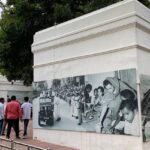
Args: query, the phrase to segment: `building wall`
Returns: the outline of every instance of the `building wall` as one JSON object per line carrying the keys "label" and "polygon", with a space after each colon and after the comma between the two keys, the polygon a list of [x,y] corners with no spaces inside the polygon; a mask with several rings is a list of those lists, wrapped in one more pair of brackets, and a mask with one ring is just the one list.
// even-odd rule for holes
{"label": "building wall", "polygon": [[[93,133],[81,132],[59,131],[50,130],[34,129],[33,135],[35,139],[39,139],[40,140],[57,144],[64,145],[79,149],[86,150],[98,150],[102,149],[111,150],[141,150],[142,146],[142,142],[141,137],[124,136],[118,135],[106,135]],[[137,56],[136,49],[132,49],[130,50],[122,51],[93,57],[84,59],[81,59],[77,61],[71,61],[69,62],[69,66],[75,66],[69,69],[63,69],[68,67],[68,63],[62,63],[58,70],[59,74],[55,74],[55,78],[60,77],[62,73],[62,77],[74,75],[76,73],[82,74],[86,74],[104,72],[112,71],[116,70],[132,68],[137,68],[136,58]],[[45,66],[41,72],[45,72],[46,73],[42,74],[43,79],[47,80],[47,75],[49,75],[49,71],[51,67],[52,66]],[[49,135],[47,138],[45,134]],[[119,59],[115,59],[118,58],[119,56]],[[82,69],[85,68],[87,69]]]}
{"label": "building wall", "polygon": [[13,95],[15,95],[19,101],[20,102],[22,103],[24,100],[22,99],[26,96],[27,96],[31,99],[29,100],[32,100],[32,86],[24,86],[22,82],[18,81],[17,82],[13,82],[13,84],[7,80],[4,76],[0,75],[0,97],[6,98],[5,99],[6,101],[8,96],[11,97]]}
{"label": "building wall", "polygon": [[[53,27],[36,33],[34,37],[34,42],[32,46],[32,51],[34,54],[34,82],[79,75],[82,75],[107,72],[124,69],[137,68],[137,74],[145,73],[149,74],[149,69],[142,67],[146,65],[150,57],[146,53],[149,49],[149,40],[147,40],[147,30],[149,30],[149,22],[147,21],[150,17],[148,9],[138,2],[134,0],[128,0],[116,4],[95,12]],[[35,128],[33,134],[34,138],[37,139],[48,142],[72,147],[83,150],[102,150],[100,149],[109,150],[142,150],[142,134],[140,131],[140,137],[116,135],[106,135],[93,133],[83,132],[59,131],[54,130],[38,129]],[[139,109],[141,109],[140,99],[139,84],[140,83],[139,76],[137,76],[138,95]]]}
{"label": "building wall", "polygon": [[[150,73],[150,69],[146,68],[150,65],[150,52],[148,51],[144,51],[140,49],[139,49],[137,53],[138,53],[138,61],[139,59],[138,64],[138,71],[139,75],[147,75],[148,77],[148,78],[147,82],[149,82]],[[143,150],[149,150],[150,144],[149,139],[148,142],[143,143]],[[150,124],[148,124],[147,123],[145,132],[149,135],[150,135]],[[150,83],[146,83],[148,84],[147,90],[148,89],[150,89],[150,86],[149,85]],[[139,85],[141,85],[140,88],[142,88],[143,88],[141,84],[141,81]],[[141,97],[144,95],[142,95],[144,93],[141,93],[140,97],[141,96]],[[139,89],[141,90],[143,89]]]}

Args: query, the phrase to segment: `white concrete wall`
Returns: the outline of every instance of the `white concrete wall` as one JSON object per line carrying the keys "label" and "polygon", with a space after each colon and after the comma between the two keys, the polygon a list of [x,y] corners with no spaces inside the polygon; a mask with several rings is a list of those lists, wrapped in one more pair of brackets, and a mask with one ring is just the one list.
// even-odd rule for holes
{"label": "white concrete wall", "polygon": [[44,65],[46,66],[34,68],[34,77],[35,81],[50,80],[50,79],[67,77],[70,76],[81,75],[99,73],[104,72],[108,72],[121,69],[134,68],[136,68],[136,52],[134,47],[133,49],[129,49],[124,51],[122,51],[106,54],[102,54],[94,56],[90,56],[85,58],[64,62],[59,63],[54,65]]}
{"label": "white concrete wall", "polygon": [[6,79],[6,77],[5,77],[1,75],[0,76],[0,97],[6,98],[4,99],[7,100],[7,96],[12,97],[10,96],[15,95],[17,99],[21,102],[25,101],[22,99],[26,96],[27,96],[31,99],[29,100],[32,100],[32,86],[25,86],[24,87],[23,82],[19,81],[13,82],[13,84]]}
{"label": "white concrete wall", "polygon": [[75,132],[57,131],[52,130],[52,131],[38,129],[34,129],[34,138],[39,140],[46,141],[51,143],[64,145],[72,147],[77,149],[84,150],[140,150],[142,149],[142,145],[141,138],[137,137],[129,136],[111,135],[99,134],[93,133]]}
{"label": "white concrete wall", "polygon": [[150,62],[150,51],[148,51],[138,50],[137,55],[138,53],[138,70],[139,74],[148,75],[150,75],[150,68],[149,70]]}
{"label": "white concrete wall", "polygon": [[[150,76],[150,70],[148,66],[150,66],[150,51],[144,51],[140,49],[139,49],[137,53],[138,55],[138,74],[141,75],[146,75]],[[150,141],[143,143],[143,150],[149,150],[150,146]],[[150,34],[149,36],[149,42],[150,40]],[[150,132],[150,130],[146,130],[149,132]]]}
{"label": "white concrete wall", "polygon": [[[117,135],[106,135],[82,132],[82,133],[79,132],[61,131],[45,130],[39,129],[34,129],[34,133],[33,134],[34,138],[44,141],[45,141],[57,144],[64,145],[83,150],[102,150],[100,149],[109,150],[141,150],[142,148],[142,141],[140,137],[125,136]],[[52,71],[56,71],[55,76],[56,78],[60,77],[69,76],[77,74],[89,74],[103,72],[112,71],[122,69],[133,68],[137,68],[136,58],[137,56],[136,49],[131,49],[129,50],[111,53],[103,55],[93,57],[79,60],[75,61],[70,61],[68,65],[67,61],[66,63],[62,63]],[[37,73],[35,68],[35,74],[39,74],[39,78],[37,78],[43,80],[47,80],[50,78],[48,77],[53,78],[50,71],[52,66],[46,66],[41,68],[41,73],[39,72]],[[44,135],[46,134],[47,136]]]}
{"label": "white concrete wall", "polygon": [[[102,150],[100,149],[109,150],[141,150],[142,148],[142,142],[141,137],[124,136],[118,135],[106,135],[90,133],[83,132],[81,133],[79,132],[61,131],[45,130],[39,129],[34,129],[34,134],[33,132],[34,137],[35,139],[35,137],[40,140],[49,142],[68,146],[83,150]],[[75,75],[78,74],[89,74],[103,72],[112,71],[122,69],[133,68],[137,68],[137,60],[136,62],[137,54],[136,49],[130,49],[128,50],[111,53],[84,59],[77,60],[64,63],[61,63],[57,68],[56,66],[54,70],[51,71],[56,71],[54,78],[56,78]],[[45,80],[49,80],[49,78],[53,78],[50,71],[52,66],[45,66],[40,69],[41,73],[40,72],[36,72],[36,68],[35,70],[35,74],[39,74],[39,75],[38,79]],[[45,134],[50,135],[48,136],[44,136]]]}
{"label": "white concrete wall", "polygon": [[[89,14],[45,30],[36,33],[34,37],[34,42],[32,46],[32,51],[34,54],[34,81],[40,81],[66,77],[70,76],[90,74],[114,71],[123,69],[136,68],[138,69],[138,75],[142,73],[150,73],[147,68],[146,70],[144,67],[150,59],[150,55],[143,54],[149,51],[150,44],[148,39],[149,35],[147,32],[149,29],[150,11],[138,2],[134,0],[127,0]],[[117,135],[106,135],[84,132],[79,132],[61,131],[41,129],[34,129],[33,138],[52,143],[64,145],[83,150],[102,150],[100,149],[109,150],[142,150],[142,135],[140,132],[140,137]],[[139,85],[139,77],[137,77],[137,85]],[[139,92],[138,93],[138,98],[140,98]],[[139,107],[140,105],[140,99],[139,100]]]}

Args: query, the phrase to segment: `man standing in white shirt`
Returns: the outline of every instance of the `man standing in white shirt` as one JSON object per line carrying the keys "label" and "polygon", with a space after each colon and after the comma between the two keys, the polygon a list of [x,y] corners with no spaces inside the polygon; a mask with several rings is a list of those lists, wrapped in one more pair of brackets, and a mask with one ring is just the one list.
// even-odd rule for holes
{"label": "man standing in white shirt", "polygon": [[24,135],[23,133],[24,139],[27,135],[27,130],[29,121],[31,117],[32,108],[32,104],[30,103],[29,102],[29,97],[24,97],[24,101],[25,101],[21,106],[23,116],[24,126]]}
{"label": "man standing in white shirt", "polygon": [[2,133],[3,124],[4,114],[4,98],[0,98],[0,136]]}

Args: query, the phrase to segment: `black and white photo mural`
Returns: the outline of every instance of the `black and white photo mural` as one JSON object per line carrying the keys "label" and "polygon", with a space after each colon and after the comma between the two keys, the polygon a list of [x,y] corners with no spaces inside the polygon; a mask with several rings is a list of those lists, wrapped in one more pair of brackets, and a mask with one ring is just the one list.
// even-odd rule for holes
{"label": "black and white photo mural", "polygon": [[140,88],[141,92],[141,101],[142,99],[141,103],[142,107],[141,105],[142,117],[142,123],[143,141],[145,142],[149,140],[150,140],[150,76],[144,75],[142,75],[140,76],[141,84]]}
{"label": "black and white photo mural", "polygon": [[42,128],[60,130],[83,131],[90,132],[94,132],[106,134],[121,134],[139,136],[139,122],[138,107],[136,85],[136,69],[129,69],[127,70],[122,70],[104,73],[90,74],[51,80],[47,81],[34,82],[33,87],[33,109],[33,122],[34,128]]}

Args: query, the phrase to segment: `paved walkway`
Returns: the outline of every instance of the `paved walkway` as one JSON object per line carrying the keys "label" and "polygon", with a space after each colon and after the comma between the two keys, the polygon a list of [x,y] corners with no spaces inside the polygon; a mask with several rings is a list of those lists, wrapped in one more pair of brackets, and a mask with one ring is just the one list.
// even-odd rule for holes
{"label": "paved walkway", "polygon": [[[19,139],[15,139],[15,136],[13,128],[11,134],[11,139],[19,142],[35,146],[47,149],[49,148],[51,150],[75,150],[75,149],[67,147],[62,146],[49,143],[38,141],[40,140],[33,140],[33,134],[32,121],[30,121],[28,131],[28,135],[27,139],[21,139],[23,138]],[[20,122],[20,137],[24,136],[23,135],[23,122]],[[17,149],[18,150],[27,150],[27,148],[19,146],[20,145],[16,145]],[[2,143],[9,146],[11,144],[4,142]],[[5,136],[2,136],[2,138],[5,138]]]}
{"label": "paved walkway", "polygon": [[150,148],[150,141],[146,141],[148,142],[144,142],[143,145],[143,150],[149,150]]}

